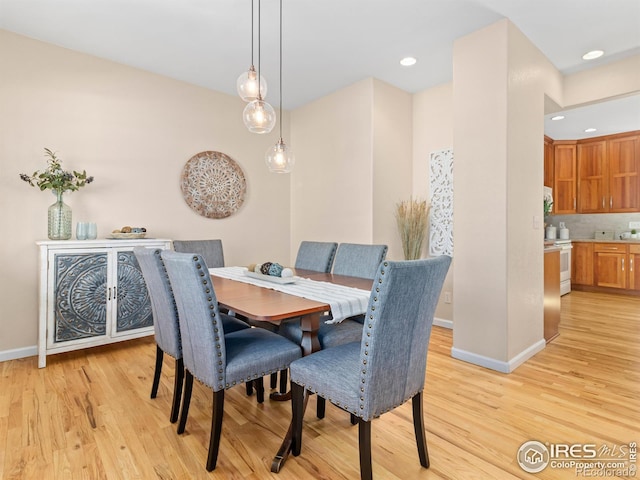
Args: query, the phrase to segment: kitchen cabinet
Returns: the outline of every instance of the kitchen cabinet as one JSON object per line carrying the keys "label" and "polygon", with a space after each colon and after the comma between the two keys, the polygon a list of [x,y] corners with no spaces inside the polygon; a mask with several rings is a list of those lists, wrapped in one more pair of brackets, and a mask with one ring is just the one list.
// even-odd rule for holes
{"label": "kitchen cabinet", "polygon": [[627,289],[627,275],[628,261],[627,248],[626,244],[616,243],[596,243],[594,246],[594,269],[595,267],[594,277],[596,286],[620,289]]}
{"label": "kitchen cabinet", "polygon": [[640,290],[640,262],[640,243],[632,241],[626,242],[619,241],[611,242],[574,241],[572,259],[572,288],[578,290],[618,292],[627,294],[640,295]]}
{"label": "kitchen cabinet", "polygon": [[134,246],[155,247],[165,249],[170,248],[170,240],[157,239],[137,240],[38,241],[40,252],[40,286],[38,364],[40,368],[45,367],[47,355],[116,342],[153,334],[153,318],[146,286],[133,251]]}
{"label": "kitchen cabinet", "polygon": [[639,135],[616,135],[606,137],[606,140],[588,141],[580,140],[577,147],[578,195],[578,213],[607,213],[634,212],[640,210],[639,184],[640,162],[640,156],[638,150]]}
{"label": "kitchen cabinet", "polygon": [[578,213],[600,213],[609,211],[608,167],[607,156],[607,141],[591,141],[577,144],[577,187],[578,201],[577,199]]}
{"label": "kitchen cabinet", "polygon": [[629,281],[628,284],[628,288],[633,291],[640,292],[640,245],[629,245],[628,248],[629,267],[628,274]]}
{"label": "kitchen cabinet", "polygon": [[550,137],[544,136],[544,186],[554,189],[554,148],[553,141]]}
{"label": "kitchen cabinet", "polygon": [[593,266],[594,252],[593,243],[585,242],[572,242],[572,270],[571,279],[572,285],[578,285],[593,286],[594,282],[594,264]]}
{"label": "kitchen cabinet", "polygon": [[633,212],[640,211],[640,135],[622,135],[608,140],[608,178],[609,212]]}
{"label": "kitchen cabinet", "polygon": [[552,183],[554,201],[553,214],[593,213],[617,213],[640,212],[640,131],[634,131],[588,139],[555,141],[544,136],[544,177],[545,187]]}
{"label": "kitchen cabinet", "polygon": [[553,196],[554,200],[553,211],[554,214],[569,214],[576,213],[576,191],[577,187],[576,176],[576,142],[559,141],[554,143],[554,177]]}

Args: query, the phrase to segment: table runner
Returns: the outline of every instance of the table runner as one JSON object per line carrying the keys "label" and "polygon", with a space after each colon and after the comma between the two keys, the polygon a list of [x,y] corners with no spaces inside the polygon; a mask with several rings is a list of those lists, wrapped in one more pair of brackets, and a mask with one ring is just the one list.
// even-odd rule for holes
{"label": "table runner", "polygon": [[211,275],[251,284],[257,286],[271,289],[311,300],[329,304],[333,318],[325,323],[331,324],[339,323],[347,318],[365,313],[368,305],[370,291],[345,286],[328,282],[317,281],[298,276],[294,277],[297,282],[288,284],[279,284],[251,277],[245,275],[246,267],[222,267],[209,269]]}

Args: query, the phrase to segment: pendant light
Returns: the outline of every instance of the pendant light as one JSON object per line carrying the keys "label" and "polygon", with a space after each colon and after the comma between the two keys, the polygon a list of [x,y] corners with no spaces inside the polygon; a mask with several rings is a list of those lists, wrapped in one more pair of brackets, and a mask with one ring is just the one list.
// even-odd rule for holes
{"label": "pendant light", "polygon": [[263,76],[260,76],[258,82],[258,75],[253,64],[254,58],[254,0],[251,0],[251,65],[248,71],[241,74],[237,80],[237,91],[239,95],[244,101],[249,102],[257,99],[259,90],[262,97],[265,98],[267,91],[267,86],[266,81]]}
{"label": "pendant light", "polygon": [[[261,93],[258,90],[258,95],[256,99],[247,104],[243,112],[243,120],[246,127],[253,133],[263,134],[271,132],[275,125],[276,119],[275,111],[271,105],[263,100]],[[261,52],[260,49],[261,43],[260,35],[261,13],[261,7],[260,0],[258,0],[258,68],[257,75],[260,79]]]}
{"label": "pendant light", "polygon": [[280,135],[279,141],[272,147],[267,150],[265,158],[266,163],[270,172],[277,173],[290,173],[295,163],[295,159],[292,151],[284,142],[282,136],[282,125],[283,121],[282,110],[282,0],[280,0],[280,87],[280,96],[279,103],[280,119],[279,123]]}

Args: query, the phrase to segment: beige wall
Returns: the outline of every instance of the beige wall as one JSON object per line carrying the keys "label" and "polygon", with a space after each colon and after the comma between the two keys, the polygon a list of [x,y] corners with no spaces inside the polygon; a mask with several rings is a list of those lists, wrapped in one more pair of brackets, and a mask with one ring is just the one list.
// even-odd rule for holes
{"label": "beige wall", "polygon": [[[197,238],[222,238],[227,264],[240,264],[267,260],[286,262],[290,253],[289,176],[267,173],[263,154],[277,139],[276,133],[265,136],[250,134],[242,124],[241,113],[245,103],[237,98],[33,40],[0,30],[0,184],[0,217],[2,221],[0,260],[2,271],[0,284],[0,352],[34,346],[37,341],[37,250],[34,242],[47,236],[47,208],[54,200],[53,194],[29,187],[18,178],[19,172],[30,173],[46,166],[42,148],[47,147],[58,151],[66,168],[84,169],[96,178],[95,183],[64,197],[73,208],[74,222],[83,219],[97,222],[100,237],[123,225],[146,226],[149,236],[180,239]],[[244,206],[233,216],[220,220],[206,219],[191,211],[182,198],[179,185],[181,170],[191,156],[206,149],[225,152],[243,168],[247,182],[247,195]]]}
{"label": "beige wall", "polygon": [[401,240],[397,230],[395,212],[397,203],[412,196],[412,95],[379,80],[374,80],[373,105],[373,152],[372,243],[388,245],[387,259],[404,260]]}
{"label": "beige wall", "polygon": [[300,108],[292,112],[292,139],[296,158],[305,160],[298,162],[292,175],[291,218],[292,262],[300,241],[309,240],[363,243],[383,243],[389,245],[389,258],[402,258],[402,252],[393,214],[394,204],[411,192],[411,95],[375,79],[366,79]]}
{"label": "beige wall", "polygon": [[[447,83],[413,95],[413,167],[412,190],[415,197],[429,200],[431,193],[429,187],[429,161],[431,153],[437,151],[453,147],[453,83]],[[439,320],[445,320],[449,322],[453,321],[453,303],[444,303],[443,298],[445,292],[453,292],[453,265],[449,271],[444,283],[440,300],[434,316]],[[425,256],[428,251],[428,244],[425,244]]]}
{"label": "beige wall", "polygon": [[454,346],[451,353],[456,357],[503,371],[511,371],[545,345],[542,339],[543,264],[540,206],[542,178],[542,141],[545,98],[561,105],[590,102],[618,95],[625,95],[638,89],[638,61],[623,61],[563,79],[550,63],[510,21],[504,20],[458,40],[454,43],[454,140],[455,164],[454,187],[454,227],[455,249],[454,278]]}
{"label": "beige wall", "polygon": [[370,243],[372,239],[372,218],[371,201],[373,188],[372,181],[372,109],[373,79],[367,79],[306,105],[291,112],[291,138],[297,161],[295,169],[291,176],[291,229],[292,261],[294,260],[298,244],[304,240]]}
{"label": "beige wall", "polygon": [[632,57],[568,76],[564,78],[563,107],[567,108],[584,104],[601,101],[605,99],[640,91],[640,54]]}
{"label": "beige wall", "polygon": [[542,322],[543,285],[542,228],[534,225],[534,218],[540,220],[540,199],[542,195],[542,141],[545,90],[551,89],[552,99],[560,96],[560,76],[542,54],[506,19],[456,41],[454,47],[454,150],[455,154],[454,199],[455,220],[454,225],[455,250],[454,281],[454,356],[503,371],[509,371],[544,346]]}

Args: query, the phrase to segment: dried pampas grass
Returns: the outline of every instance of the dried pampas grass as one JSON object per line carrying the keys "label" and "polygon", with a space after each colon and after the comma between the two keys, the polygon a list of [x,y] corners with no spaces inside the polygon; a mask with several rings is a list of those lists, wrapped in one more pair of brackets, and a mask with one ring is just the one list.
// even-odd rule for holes
{"label": "dried pampas grass", "polygon": [[405,260],[412,260],[419,259],[421,255],[423,243],[426,236],[428,221],[428,216],[431,206],[424,200],[412,199],[399,202],[396,206],[396,219],[398,228],[402,243]]}

